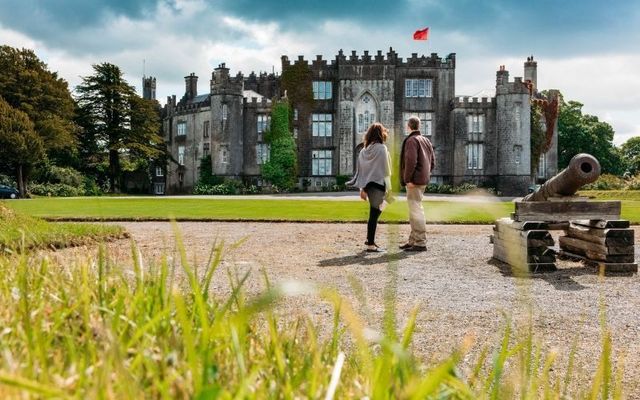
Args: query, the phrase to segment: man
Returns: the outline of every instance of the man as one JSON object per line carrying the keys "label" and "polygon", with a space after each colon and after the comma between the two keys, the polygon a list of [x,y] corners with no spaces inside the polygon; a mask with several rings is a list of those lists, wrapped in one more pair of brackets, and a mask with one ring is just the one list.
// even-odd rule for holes
{"label": "man", "polygon": [[406,186],[407,200],[410,214],[409,216],[411,231],[408,242],[399,247],[406,251],[426,251],[426,225],[422,202],[425,189],[430,180],[431,172],[435,166],[435,160],[433,147],[429,139],[420,134],[420,119],[415,116],[409,117],[407,128],[410,133],[407,138],[403,141],[400,158],[400,174],[402,186]]}

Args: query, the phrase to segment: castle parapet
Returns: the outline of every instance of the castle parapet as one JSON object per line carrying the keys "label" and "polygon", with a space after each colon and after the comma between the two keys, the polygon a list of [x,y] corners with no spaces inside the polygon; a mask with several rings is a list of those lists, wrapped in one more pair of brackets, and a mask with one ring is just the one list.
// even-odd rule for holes
{"label": "castle parapet", "polygon": [[468,109],[476,109],[480,108],[487,109],[494,108],[496,104],[496,100],[495,97],[485,97],[477,98],[479,97],[461,96],[457,96],[452,102],[452,108],[455,109],[459,108]]}

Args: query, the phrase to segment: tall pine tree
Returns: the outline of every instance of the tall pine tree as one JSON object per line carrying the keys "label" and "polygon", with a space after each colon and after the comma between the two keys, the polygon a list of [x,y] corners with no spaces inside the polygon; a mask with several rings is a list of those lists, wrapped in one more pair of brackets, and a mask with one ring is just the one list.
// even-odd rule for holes
{"label": "tall pine tree", "polygon": [[97,151],[108,158],[108,173],[110,189],[113,193],[121,190],[122,157],[127,157],[131,163],[158,157],[163,153],[163,140],[160,134],[159,108],[156,102],[139,98],[132,86],[127,83],[120,68],[114,64],[102,63],[93,66],[94,74],[83,78],[83,82],[76,89],[78,94],[79,120],[83,127],[83,146],[82,152],[87,158],[100,159],[100,154],[92,154]]}

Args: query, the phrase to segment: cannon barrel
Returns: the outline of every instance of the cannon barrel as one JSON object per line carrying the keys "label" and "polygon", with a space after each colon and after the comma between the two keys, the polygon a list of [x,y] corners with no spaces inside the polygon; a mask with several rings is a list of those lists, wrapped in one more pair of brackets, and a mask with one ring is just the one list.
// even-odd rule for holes
{"label": "cannon barrel", "polygon": [[537,191],[526,196],[522,201],[544,201],[551,197],[574,195],[581,187],[597,180],[601,172],[601,168],[597,159],[589,154],[582,153],[573,157],[566,168],[543,184]]}

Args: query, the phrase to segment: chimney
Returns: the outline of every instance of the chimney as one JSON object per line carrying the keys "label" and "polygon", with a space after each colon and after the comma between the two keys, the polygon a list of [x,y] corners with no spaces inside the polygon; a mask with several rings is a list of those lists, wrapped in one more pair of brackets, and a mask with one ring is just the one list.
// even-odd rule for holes
{"label": "chimney", "polygon": [[524,64],[524,77],[525,81],[530,81],[533,86],[533,91],[536,91],[537,87],[537,63],[534,59],[533,55],[529,56],[531,57],[527,57],[527,61]]}
{"label": "chimney", "polygon": [[190,75],[185,77],[185,98],[189,100],[191,100],[197,96],[197,85],[198,77],[194,74],[196,73],[191,73]]}
{"label": "chimney", "polygon": [[509,73],[506,69],[504,65],[501,65],[498,70],[496,76],[497,76],[496,81],[496,86],[502,86],[507,84],[509,79]]}

